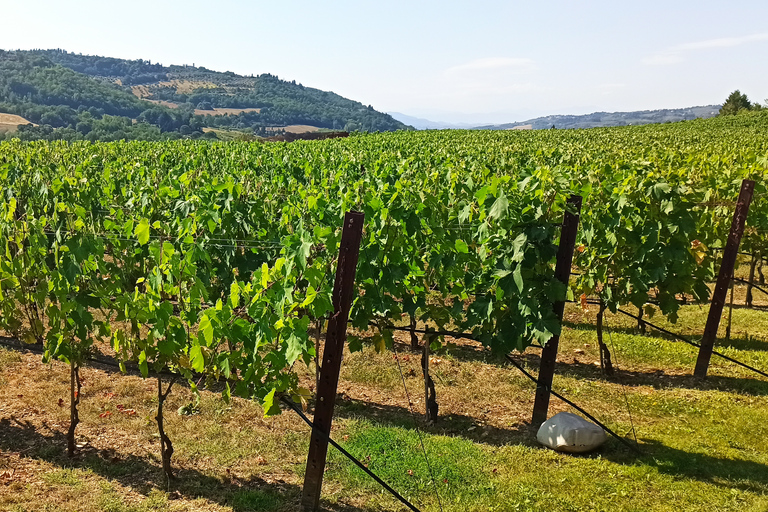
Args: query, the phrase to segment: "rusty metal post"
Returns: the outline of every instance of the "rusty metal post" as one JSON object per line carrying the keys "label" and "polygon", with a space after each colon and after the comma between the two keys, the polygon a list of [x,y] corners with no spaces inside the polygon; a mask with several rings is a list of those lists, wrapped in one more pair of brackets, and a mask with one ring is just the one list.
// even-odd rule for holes
{"label": "rusty metal post", "polygon": [[[576,238],[578,229],[582,200],[582,196],[572,195],[567,202],[568,206],[573,212],[567,210],[564,215],[561,230],[561,234],[554,277],[567,286],[569,281]],[[550,396],[560,336],[555,334],[545,345],[542,351],[539,374],[533,410],[532,425],[537,428],[547,419]],[[564,311],[564,301],[559,301],[554,304],[554,311],[561,323]]]}
{"label": "rusty metal post", "polygon": [[[333,315],[329,320],[325,346],[323,351],[322,366],[318,387],[313,429],[308,456],[301,503],[304,511],[313,511],[318,510],[328,447],[328,435],[330,434],[344,345],[346,340],[346,329],[353,297],[355,278],[364,221],[364,214],[360,212],[347,212],[344,221],[332,301],[334,309]],[[325,436],[316,431],[321,431]]]}
{"label": "rusty metal post", "polygon": [[701,378],[706,377],[724,306],[729,285],[731,282],[740,244],[756,182],[744,179],[742,184],[735,210],[729,235],[723,255],[718,277],[712,298],[708,317],[694,371],[695,376]]}

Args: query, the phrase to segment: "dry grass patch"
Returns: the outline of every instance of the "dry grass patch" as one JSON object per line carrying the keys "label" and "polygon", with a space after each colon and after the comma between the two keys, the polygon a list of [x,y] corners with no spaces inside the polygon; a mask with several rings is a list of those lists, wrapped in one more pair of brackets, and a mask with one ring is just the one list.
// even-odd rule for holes
{"label": "dry grass patch", "polygon": [[[24,491],[0,504],[19,507],[23,510],[44,510],[53,505],[56,510],[103,511],[104,502],[133,503],[133,507],[114,510],[145,510],[154,493],[166,494],[159,454],[159,442],[154,418],[157,404],[155,381],[88,366],[80,370],[83,382],[79,425],[76,434],[80,449],[75,459],[66,458],[64,436],[69,425],[68,402],[68,369],[63,363],[42,364],[37,354],[21,354],[0,349],[0,369],[4,382],[0,387],[0,475],[0,495],[4,486],[15,486]],[[199,415],[179,415],[176,410],[196,400],[189,389],[179,385],[167,401],[166,429],[176,448],[173,461],[179,477],[161,510],[232,510],[231,503],[237,493],[267,491],[296,497],[298,483],[295,468],[298,453],[304,453],[307,436],[303,424],[290,414],[266,420],[257,404],[237,399],[226,405],[215,393],[203,392]],[[100,491],[100,485],[111,485],[109,494]],[[106,495],[94,501],[93,496]]]}
{"label": "dry grass patch", "polygon": [[320,130],[320,128],[314,126],[308,125],[289,125],[284,127],[284,130],[289,133],[307,133],[316,132]]}
{"label": "dry grass patch", "polygon": [[23,124],[28,124],[31,122],[20,116],[12,114],[0,113],[0,124],[12,124],[16,125]]}
{"label": "dry grass patch", "polygon": [[30,124],[34,124],[22,117],[17,115],[12,114],[0,113],[0,134],[11,133],[17,131],[19,125],[23,125]]}
{"label": "dry grass patch", "polygon": [[151,94],[149,87],[145,85],[136,85],[131,87],[131,92],[137,97],[142,99],[151,96],[152,92]]}

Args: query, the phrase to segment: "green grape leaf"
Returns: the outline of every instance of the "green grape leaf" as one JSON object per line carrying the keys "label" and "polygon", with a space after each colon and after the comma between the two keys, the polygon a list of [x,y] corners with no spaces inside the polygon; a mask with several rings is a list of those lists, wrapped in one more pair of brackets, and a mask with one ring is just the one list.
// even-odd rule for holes
{"label": "green grape leaf", "polygon": [[221,361],[220,363],[220,367],[222,375],[227,379],[229,379],[231,375],[231,373],[230,362],[228,358],[224,357]]}
{"label": "green grape leaf", "polygon": [[205,361],[200,345],[192,345],[189,350],[189,357],[191,366],[193,370],[199,373],[203,372],[205,368]]}
{"label": "green grape leaf", "polygon": [[147,219],[142,219],[136,227],[134,233],[137,237],[141,245],[144,245],[148,243],[150,236],[150,227],[149,223]]}
{"label": "green grape leaf", "polygon": [[199,323],[198,328],[198,336],[202,335],[206,345],[209,346],[212,344],[213,338],[213,327],[208,316],[204,314]]}
{"label": "green grape leaf", "polygon": [[384,337],[380,333],[376,333],[372,338],[372,342],[374,347],[377,353],[383,353],[386,349],[386,341]]}
{"label": "green grape leaf", "polygon": [[233,281],[230,287],[230,304],[233,309],[238,308],[240,301],[240,288],[237,281]]}
{"label": "green grape leaf", "polygon": [[143,378],[148,378],[148,370],[147,357],[146,352],[142,350],[139,354],[138,359],[138,366],[140,370],[141,374]]}
{"label": "green grape leaf", "polygon": [[513,278],[519,292],[523,292],[524,284],[522,274],[522,265],[517,265],[513,273]]}
{"label": "green grape leaf", "polygon": [[508,200],[506,196],[503,191],[499,191],[499,195],[492,205],[490,210],[488,216],[493,219],[501,219],[506,216],[508,210],[509,204]]}
{"label": "green grape leaf", "polygon": [[272,416],[280,413],[279,403],[276,399],[275,395],[277,390],[273,388],[265,397],[263,400],[262,405],[264,412],[264,418]]}
{"label": "green grape leaf", "polygon": [[286,355],[286,359],[289,365],[292,364],[302,355],[304,347],[304,341],[298,336],[292,332],[286,339],[287,346]]}
{"label": "green grape leaf", "polygon": [[362,351],[363,347],[362,340],[356,336],[348,336],[348,347],[351,353]]}
{"label": "green grape leaf", "polygon": [[263,288],[267,288],[269,276],[269,267],[266,262],[262,264],[261,273],[261,287]]}

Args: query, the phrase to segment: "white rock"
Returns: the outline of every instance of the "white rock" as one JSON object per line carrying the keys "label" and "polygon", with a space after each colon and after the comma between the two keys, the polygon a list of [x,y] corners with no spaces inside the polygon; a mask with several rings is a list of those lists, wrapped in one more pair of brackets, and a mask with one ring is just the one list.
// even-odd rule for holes
{"label": "white rock", "polygon": [[537,433],[537,441],[543,445],[558,451],[574,453],[583,453],[597,448],[607,440],[607,435],[603,429],[577,415],[567,412],[560,412],[542,424]]}

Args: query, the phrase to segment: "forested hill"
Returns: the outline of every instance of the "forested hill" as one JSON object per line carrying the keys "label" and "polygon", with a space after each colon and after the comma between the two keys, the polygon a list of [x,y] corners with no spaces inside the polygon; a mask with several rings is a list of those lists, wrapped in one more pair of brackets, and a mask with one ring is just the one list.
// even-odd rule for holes
{"label": "forested hill", "polygon": [[293,125],[305,125],[305,130],[387,131],[410,128],[390,116],[336,94],[285,81],[269,74],[247,77],[190,66],[163,66],[140,60],[132,61],[112,58],[79,55],[59,50],[0,51],[0,113],[19,115],[39,126],[22,126],[12,135],[25,139],[45,138],[75,140],[157,139],[187,137],[215,137],[214,133],[253,135],[273,135]]}

